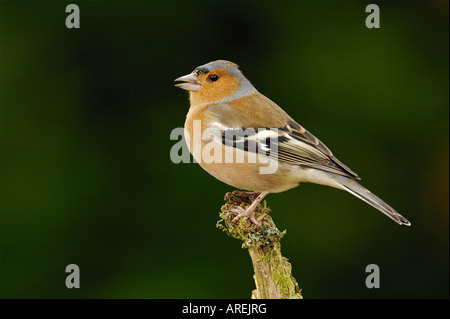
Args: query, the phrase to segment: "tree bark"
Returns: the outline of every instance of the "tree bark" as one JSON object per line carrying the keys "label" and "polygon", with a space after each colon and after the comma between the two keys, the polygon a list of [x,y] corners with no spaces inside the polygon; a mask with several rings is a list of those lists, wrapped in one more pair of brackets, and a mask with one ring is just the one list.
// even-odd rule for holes
{"label": "tree bark", "polygon": [[292,268],[287,258],[282,256],[280,241],[287,231],[280,232],[269,215],[270,209],[266,206],[266,202],[256,208],[254,212],[254,216],[261,224],[261,230],[252,224],[248,218],[241,218],[233,226],[231,222],[237,213],[230,210],[238,206],[246,208],[252,203],[251,193],[239,192],[232,192],[225,195],[226,204],[222,206],[220,215],[221,219],[217,223],[217,227],[221,229],[230,236],[243,241],[242,248],[247,248],[253,264],[256,289],[252,291],[252,299],[301,299],[302,295],[297,282],[292,275]]}

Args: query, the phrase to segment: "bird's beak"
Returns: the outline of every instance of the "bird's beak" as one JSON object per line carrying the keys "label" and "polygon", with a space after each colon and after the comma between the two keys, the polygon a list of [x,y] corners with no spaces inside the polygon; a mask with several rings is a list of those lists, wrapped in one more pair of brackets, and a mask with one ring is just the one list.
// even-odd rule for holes
{"label": "bird's beak", "polygon": [[196,76],[192,74],[188,74],[188,75],[183,76],[176,79],[173,81],[182,81],[185,83],[180,83],[174,85],[178,87],[189,91],[196,91],[200,90],[201,84],[197,77]]}

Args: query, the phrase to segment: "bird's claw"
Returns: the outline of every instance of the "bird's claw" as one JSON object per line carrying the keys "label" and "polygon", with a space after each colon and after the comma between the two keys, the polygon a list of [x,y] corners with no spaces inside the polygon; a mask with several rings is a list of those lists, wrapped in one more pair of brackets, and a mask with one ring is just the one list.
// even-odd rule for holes
{"label": "bird's claw", "polygon": [[243,217],[247,217],[257,228],[261,228],[261,223],[255,218],[253,214],[253,210],[248,210],[250,209],[245,210],[245,209],[239,206],[230,210],[237,213],[237,217],[236,215],[231,222],[232,227],[237,221]]}

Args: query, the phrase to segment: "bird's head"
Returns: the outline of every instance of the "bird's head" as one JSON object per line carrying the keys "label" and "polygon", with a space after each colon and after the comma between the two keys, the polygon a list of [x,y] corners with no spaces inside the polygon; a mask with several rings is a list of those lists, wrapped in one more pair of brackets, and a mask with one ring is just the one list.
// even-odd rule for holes
{"label": "bird's head", "polygon": [[174,79],[182,82],[175,85],[190,92],[191,105],[198,103],[223,103],[228,102],[243,96],[255,90],[251,83],[247,80],[239,69],[238,65],[232,62],[222,60],[218,60],[203,65],[196,68],[190,74]]}

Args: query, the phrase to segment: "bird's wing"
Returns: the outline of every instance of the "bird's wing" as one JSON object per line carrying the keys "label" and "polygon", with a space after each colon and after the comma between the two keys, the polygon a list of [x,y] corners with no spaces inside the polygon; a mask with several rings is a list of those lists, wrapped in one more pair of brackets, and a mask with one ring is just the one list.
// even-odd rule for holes
{"label": "bird's wing", "polygon": [[278,129],[278,153],[276,155],[279,161],[310,167],[335,173],[341,175],[348,176],[356,179],[360,179],[357,174],[337,159],[327,147],[318,139],[304,128],[294,121],[290,121],[285,127]]}
{"label": "bird's wing", "polygon": [[[281,120],[267,122],[267,117],[263,119],[261,115],[257,112],[242,116],[243,110],[239,111],[224,104],[216,104],[208,109],[214,113],[214,123],[220,123],[220,125],[212,125],[221,130],[221,144],[252,152],[259,152],[264,151],[269,157],[285,163],[318,169],[349,177],[356,179],[360,179],[357,174],[337,159],[327,147],[318,139],[296,122],[277,106],[276,111],[280,113],[273,117]],[[221,114],[220,119],[216,114]],[[247,121],[251,118],[251,122]]]}

